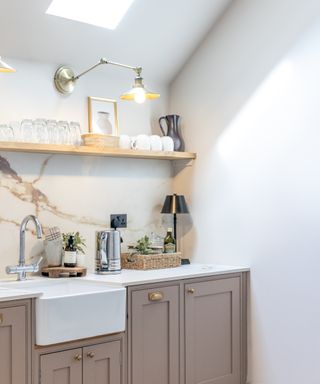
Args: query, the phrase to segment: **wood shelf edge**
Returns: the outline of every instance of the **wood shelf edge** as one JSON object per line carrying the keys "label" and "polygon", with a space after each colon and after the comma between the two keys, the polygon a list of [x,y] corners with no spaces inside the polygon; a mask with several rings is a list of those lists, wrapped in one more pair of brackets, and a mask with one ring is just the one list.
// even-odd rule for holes
{"label": "wood shelf edge", "polygon": [[68,145],[43,144],[4,142],[0,142],[0,151],[16,152],[39,153],[58,154],[67,155],[100,156],[122,158],[150,159],[167,160],[191,160],[196,159],[196,153],[188,152],[172,152],[150,151],[145,151],[116,148],[109,148],[85,146],[80,146],[80,147]]}

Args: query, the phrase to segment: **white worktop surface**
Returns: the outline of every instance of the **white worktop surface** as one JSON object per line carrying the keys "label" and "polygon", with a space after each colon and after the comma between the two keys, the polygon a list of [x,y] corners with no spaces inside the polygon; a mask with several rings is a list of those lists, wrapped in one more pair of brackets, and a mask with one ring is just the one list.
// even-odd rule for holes
{"label": "white worktop surface", "polygon": [[192,278],[210,276],[215,275],[249,271],[249,267],[239,266],[233,266],[202,264],[192,264],[188,265],[183,265],[176,268],[172,268],[153,270],[128,270],[126,269],[122,270],[120,274],[112,275],[105,275],[89,274],[83,279],[88,279],[98,281],[104,281],[108,284],[125,287],[130,286],[153,283]]}
{"label": "white worktop surface", "polygon": [[26,291],[18,289],[4,288],[0,287],[0,302],[5,301],[18,300],[22,299],[26,299],[38,297],[43,293],[39,292],[34,292]]}
{"label": "white worktop surface", "polygon": [[[76,279],[87,280],[104,282],[109,285],[120,287],[124,287],[137,285],[154,283],[193,278],[249,271],[249,267],[239,266],[233,266],[201,264],[193,264],[189,265],[185,265],[175,268],[142,271],[138,270],[122,270],[120,274],[112,275],[99,275],[90,273],[85,277]],[[40,297],[42,292],[29,291],[10,288],[10,283],[8,283],[8,287],[4,287],[5,280],[0,281],[3,287],[0,287],[0,301],[6,301]],[[32,279],[45,279],[49,281],[48,278],[40,277],[32,277]]]}

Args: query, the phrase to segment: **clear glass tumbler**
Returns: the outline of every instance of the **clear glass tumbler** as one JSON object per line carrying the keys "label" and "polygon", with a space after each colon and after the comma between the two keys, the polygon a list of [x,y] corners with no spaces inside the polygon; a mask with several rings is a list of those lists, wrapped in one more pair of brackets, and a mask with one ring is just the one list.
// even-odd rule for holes
{"label": "clear glass tumbler", "polygon": [[72,138],[71,140],[73,145],[80,146],[81,144],[81,132],[80,123],[76,122],[70,122],[70,126],[71,138]]}
{"label": "clear glass tumbler", "polygon": [[46,120],[40,118],[33,121],[33,125],[35,134],[35,139],[37,143],[41,143],[44,144],[49,143],[49,139],[48,135],[47,124]]}
{"label": "clear glass tumbler", "polygon": [[70,130],[69,125],[67,121],[59,121],[58,124],[58,138],[59,144],[61,144],[68,145],[70,141]]}
{"label": "clear glass tumbler", "polygon": [[30,119],[23,119],[21,123],[21,135],[22,141],[29,143],[31,143],[35,142],[34,133],[33,121]]}
{"label": "clear glass tumbler", "polygon": [[55,120],[47,120],[47,124],[48,138],[50,144],[59,144],[59,138],[57,121]]}
{"label": "clear glass tumbler", "polygon": [[6,124],[1,124],[0,127],[0,141],[6,142],[13,141],[14,141],[14,138],[13,129]]}
{"label": "clear glass tumbler", "polygon": [[21,134],[21,125],[19,121],[11,121],[9,124],[9,126],[12,130],[13,131],[14,139],[15,142],[19,142],[22,141]]}

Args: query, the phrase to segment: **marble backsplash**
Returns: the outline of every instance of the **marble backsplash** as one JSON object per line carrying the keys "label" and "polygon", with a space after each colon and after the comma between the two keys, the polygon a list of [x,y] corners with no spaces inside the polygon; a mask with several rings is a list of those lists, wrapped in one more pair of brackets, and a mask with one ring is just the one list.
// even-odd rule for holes
{"label": "marble backsplash", "polygon": [[[172,217],[159,214],[166,194],[171,193],[171,167],[168,161],[151,160],[153,161],[90,157],[12,153],[1,152],[0,159],[0,278],[6,278],[5,265],[17,264],[19,249],[19,227],[22,220],[27,214],[35,214],[39,219],[43,227],[58,226],[62,232],[79,231],[87,242],[86,263],[90,270],[94,266],[95,231],[109,227],[111,213],[128,213],[128,228],[122,231],[125,247],[143,235],[152,231],[164,235]],[[36,239],[33,224],[29,223],[26,239],[26,258],[28,263],[36,261],[43,252],[43,242]]]}

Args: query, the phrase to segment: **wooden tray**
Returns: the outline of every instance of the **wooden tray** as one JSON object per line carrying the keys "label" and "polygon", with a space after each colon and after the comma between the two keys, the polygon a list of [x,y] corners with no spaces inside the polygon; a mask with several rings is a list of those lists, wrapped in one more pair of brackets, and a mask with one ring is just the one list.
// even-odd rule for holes
{"label": "wooden tray", "polygon": [[121,264],[122,268],[127,269],[145,270],[154,269],[170,268],[177,267],[181,265],[181,257],[182,255],[180,251],[175,253],[170,253],[154,254],[144,255],[133,253],[125,253],[121,254]]}
{"label": "wooden tray", "polygon": [[[60,266],[62,267],[46,267],[41,270],[41,274],[50,278],[71,277],[81,277],[86,276],[87,269],[84,267],[64,267]],[[71,272],[73,274],[70,276]]]}
{"label": "wooden tray", "polygon": [[100,134],[86,133],[88,134],[82,134],[81,136],[83,140],[85,146],[97,147],[116,148],[119,146],[119,137],[117,136],[108,135]]}

